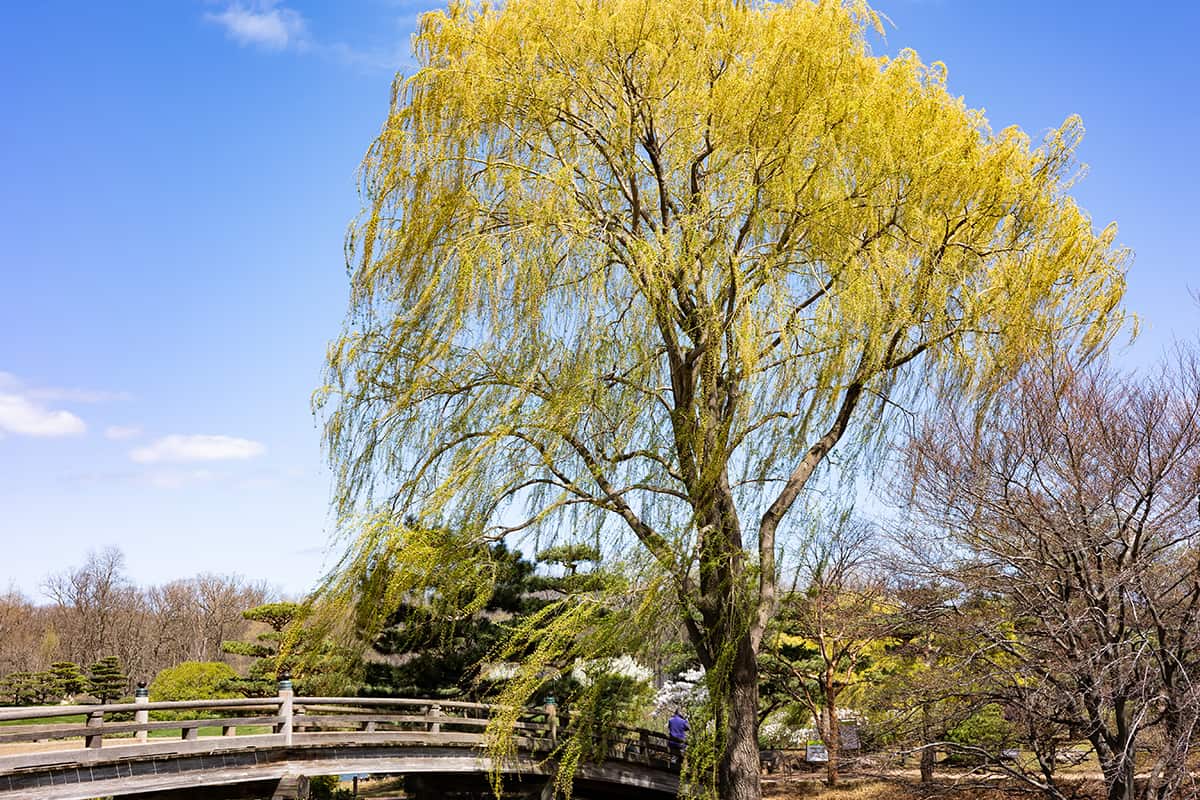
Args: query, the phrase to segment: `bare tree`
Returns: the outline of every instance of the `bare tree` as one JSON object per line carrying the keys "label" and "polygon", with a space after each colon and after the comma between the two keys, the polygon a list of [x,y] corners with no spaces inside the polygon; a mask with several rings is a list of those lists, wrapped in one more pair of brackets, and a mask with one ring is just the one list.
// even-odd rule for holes
{"label": "bare tree", "polygon": [[198,615],[196,637],[198,649],[195,660],[210,661],[220,660],[228,655],[221,649],[222,642],[240,638],[245,634],[252,623],[244,617],[243,612],[266,603],[270,594],[263,583],[252,584],[237,576],[221,576],[205,572],[191,581],[196,597]]}
{"label": "bare tree", "polygon": [[0,676],[16,672],[34,672],[44,667],[39,660],[39,644],[45,635],[37,619],[37,610],[29,600],[19,593],[11,590],[0,598]]}
{"label": "bare tree", "polygon": [[49,577],[44,588],[56,605],[56,622],[66,657],[77,664],[90,664],[111,653],[115,644],[122,607],[129,598],[128,591],[131,587],[124,573],[125,559],[119,548],[110,547],[99,552],[91,551],[83,565]]}
{"label": "bare tree", "polygon": [[253,584],[238,576],[223,576],[206,573],[189,579],[174,581],[147,591],[146,596],[157,623],[153,638],[156,665],[160,668],[188,661],[211,661],[230,660],[220,647],[223,641],[242,638],[251,624],[242,615],[242,611],[262,604],[270,594],[262,584]]}
{"label": "bare tree", "polygon": [[[989,670],[1010,676],[1006,691],[1042,767],[1040,784],[1050,795],[1063,796],[1054,776],[1055,748],[1064,739],[1085,738],[1098,755],[1110,800],[1194,797],[1196,788],[1186,763],[1200,708],[1200,529],[1196,507],[1200,476],[1200,369],[1195,352],[1181,349],[1167,366],[1150,378],[1116,374],[1103,363],[1079,370],[1059,362],[1030,371],[986,420],[950,410],[913,439],[908,451],[913,508],[930,538],[925,552],[936,551],[945,574],[972,594],[992,597],[1009,616],[989,628],[990,646],[979,653]],[[1152,754],[1148,772],[1135,782],[1135,752],[1141,748]]]}
{"label": "bare tree", "polygon": [[48,578],[45,589],[54,602],[52,615],[62,657],[84,666],[110,654],[118,657],[131,679],[152,678],[159,670],[186,661],[232,660],[220,648],[221,641],[240,638],[251,624],[240,615],[243,610],[260,605],[268,595],[263,584],[253,584],[238,576],[202,575],[146,589],[132,585],[124,574],[124,556],[118,548],[109,548],[101,552],[91,552],[83,565]]}
{"label": "bare tree", "polygon": [[146,593],[147,601],[157,622],[151,633],[151,645],[154,661],[160,668],[191,660],[203,660],[196,657],[196,606],[193,588],[189,581],[181,580],[150,588]]}
{"label": "bare tree", "polygon": [[790,697],[809,710],[827,748],[826,781],[832,787],[839,781],[841,746],[839,711],[843,697],[854,693],[871,680],[871,672],[887,659],[886,650],[905,623],[898,604],[891,593],[876,550],[876,529],[860,520],[833,525],[828,533],[814,542],[802,558],[791,591],[785,593],[760,665],[770,690]]}

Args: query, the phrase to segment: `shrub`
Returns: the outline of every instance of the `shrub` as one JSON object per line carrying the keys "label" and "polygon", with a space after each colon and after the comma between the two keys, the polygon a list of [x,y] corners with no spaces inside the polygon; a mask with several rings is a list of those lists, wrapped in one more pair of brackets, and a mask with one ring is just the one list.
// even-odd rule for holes
{"label": "shrub", "polygon": [[164,669],[157,674],[149,687],[150,700],[155,701],[168,701],[210,699],[226,699],[238,697],[238,693],[231,688],[231,682],[237,679],[237,674],[229,665],[219,662],[184,662],[175,666]]}

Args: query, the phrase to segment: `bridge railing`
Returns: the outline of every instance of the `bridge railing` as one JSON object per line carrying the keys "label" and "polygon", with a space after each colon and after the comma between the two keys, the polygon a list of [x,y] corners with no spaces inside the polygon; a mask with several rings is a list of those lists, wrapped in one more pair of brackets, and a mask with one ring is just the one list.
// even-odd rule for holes
{"label": "bridge railing", "polygon": [[[269,727],[273,733],[280,733],[288,722],[281,710],[284,698],[262,698],[147,702],[65,706],[44,706],[0,711],[0,744],[81,740],[86,749],[100,749],[106,737],[132,737],[137,742],[145,742],[151,731],[179,730],[181,739],[188,741],[199,739],[200,728],[220,728],[222,736],[235,736],[239,727]],[[172,719],[150,719],[150,712],[169,712]],[[183,712],[202,712],[198,715],[183,716]],[[83,716],[83,722],[72,718]]]}
{"label": "bridge railing", "polygon": [[[143,695],[134,703],[36,707],[0,710],[0,745],[30,744],[32,749],[54,748],[52,753],[33,753],[22,748],[0,747],[0,771],[69,759],[92,763],[110,758],[178,752],[197,752],[249,746],[319,745],[334,742],[392,742],[398,744],[444,744],[476,747],[486,745],[486,730],[498,708],[490,704],[424,699],[296,696],[287,688],[276,697],[262,698],[149,702]],[[673,760],[666,737],[654,731],[610,726],[600,736],[605,757],[660,768],[670,767]],[[558,739],[560,721],[554,705],[522,709],[515,722],[518,748],[548,754]],[[113,747],[119,747],[123,753],[107,753]]]}
{"label": "bridge railing", "polygon": [[677,763],[676,756],[670,749],[668,736],[660,733],[643,729],[614,726],[609,729],[608,755],[612,758],[658,767],[668,767]]}
{"label": "bridge railing", "polygon": [[[497,707],[488,704],[424,699],[308,697],[294,698],[292,723],[294,734],[318,732],[410,733],[420,735],[459,735],[478,739],[482,743],[485,731]],[[549,746],[557,732],[556,718],[553,710],[531,708],[522,710],[514,725],[525,747],[536,748]]]}

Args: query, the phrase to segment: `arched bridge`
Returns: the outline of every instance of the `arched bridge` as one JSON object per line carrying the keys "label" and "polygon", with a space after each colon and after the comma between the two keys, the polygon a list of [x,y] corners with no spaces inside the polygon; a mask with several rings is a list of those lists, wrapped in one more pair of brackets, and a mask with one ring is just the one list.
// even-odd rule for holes
{"label": "arched bridge", "polygon": [[[142,800],[261,798],[265,800],[304,800],[310,776],[333,774],[403,775],[433,796],[491,796],[487,785],[494,765],[486,750],[484,732],[496,708],[485,704],[390,698],[295,697],[286,689],[278,697],[228,700],[132,703],[0,710],[0,800],[83,800],[104,796]],[[575,776],[575,795],[581,798],[670,798],[678,792],[678,775],[672,770],[665,736],[646,730],[615,728],[608,731],[604,762],[581,765]],[[559,734],[555,707],[524,709],[516,724],[517,752],[501,763],[506,790],[514,796],[546,797],[554,768],[550,756]]]}

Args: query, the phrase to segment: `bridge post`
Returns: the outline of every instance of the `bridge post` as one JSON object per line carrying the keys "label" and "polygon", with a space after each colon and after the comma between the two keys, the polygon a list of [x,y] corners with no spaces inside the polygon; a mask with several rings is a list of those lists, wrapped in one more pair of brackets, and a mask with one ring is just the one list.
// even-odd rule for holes
{"label": "bridge post", "polygon": [[[139,705],[145,705],[149,702],[147,685],[145,681],[139,681],[135,693],[135,703]],[[139,724],[145,724],[149,722],[148,710],[143,707],[135,711],[135,722]],[[138,743],[143,744],[147,742],[148,738],[148,729],[143,728],[136,731],[135,737]]]}
{"label": "bridge post", "polygon": [[557,742],[558,726],[556,699],[553,695],[547,695],[544,701],[544,708],[547,722],[549,729],[549,733],[552,744]]}
{"label": "bridge post", "polygon": [[89,712],[86,724],[87,729],[97,729],[95,733],[91,734],[85,734],[85,747],[91,749],[102,748],[102,730],[104,714],[102,708],[97,710]]}
{"label": "bridge post", "polygon": [[310,779],[304,775],[289,774],[280,779],[271,796],[271,800],[308,800],[310,796]]}
{"label": "bridge post", "polygon": [[429,733],[440,733],[440,719],[443,715],[443,711],[441,705],[436,703],[430,705],[426,716],[431,720],[429,727]]}
{"label": "bridge post", "polygon": [[281,720],[277,733],[282,733],[285,745],[291,745],[293,740],[293,688],[289,673],[284,673],[280,678],[278,685],[279,689],[278,693],[280,701],[279,713]]}

